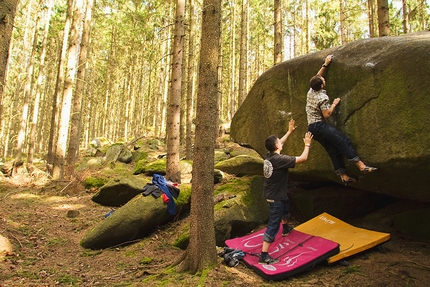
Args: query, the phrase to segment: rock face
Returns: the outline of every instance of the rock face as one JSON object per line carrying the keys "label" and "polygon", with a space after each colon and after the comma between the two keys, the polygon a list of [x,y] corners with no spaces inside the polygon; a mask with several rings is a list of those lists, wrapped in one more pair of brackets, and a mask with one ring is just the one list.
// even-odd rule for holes
{"label": "rock face", "polygon": [[[161,197],[156,198],[152,195],[146,195],[138,194],[92,228],[86,232],[80,243],[82,247],[92,249],[101,249],[121,245],[134,240],[140,239],[154,231],[157,227],[173,220],[173,216],[168,212],[167,205]],[[191,186],[182,185],[180,194],[175,202],[176,206],[176,217],[183,212],[187,213],[189,209],[190,203]]]}
{"label": "rock face", "polygon": [[263,159],[259,157],[256,157],[244,155],[239,155],[220,162],[215,165],[215,169],[218,169],[224,172],[238,176],[251,175],[263,175]]}
{"label": "rock face", "polygon": [[92,198],[93,201],[99,204],[104,206],[119,207],[125,204],[133,198],[139,194],[143,192],[143,187],[148,183],[142,180],[130,177],[131,178],[121,178],[117,181],[118,180],[112,180],[105,184]]}
{"label": "rock face", "polygon": [[94,227],[85,234],[80,243],[82,247],[92,249],[101,249],[123,244],[143,237],[153,231],[156,226],[165,223],[171,216],[168,214],[167,209],[161,198],[156,199],[152,196],[145,196],[139,195],[128,202]]}
{"label": "rock face", "polygon": [[[341,98],[341,102],[330,122],[349,137],[363,161],[380,169],[377,173],[366,175],[354,187],[395,197],[426,202],[430,202],[430,175],[430,150],[428,146],[430,139],[430,99],[429,95],[430,83],[430,31],[394,37],[384,37],[361,40],[326,50],[313,53],[284,62],[273,67],[260,76],[232,120],[231,127],[231,137],[238,143],[250,145],[263,157],[266,152],[264,141],[267,136],[274,134],[281,136],[287,131],[289,119],[294,118],[298,127],[284,146],[283,153],[294,155],[300,155],[303,149],[303,137],[307,129],[307,123],[305,107],[310,78],[317,73],[327,55],[332,54],[334,57],[325,74],[327,84],[326,89],[331,101],[337,97]],[[307,162],[291,170],[291,178],[298,178],[308,180],[330,180],[338,182],[328,155],[318,142],[314,142]],[[352,175],[359,175],[357,168],[347,163],[348,172]]]}

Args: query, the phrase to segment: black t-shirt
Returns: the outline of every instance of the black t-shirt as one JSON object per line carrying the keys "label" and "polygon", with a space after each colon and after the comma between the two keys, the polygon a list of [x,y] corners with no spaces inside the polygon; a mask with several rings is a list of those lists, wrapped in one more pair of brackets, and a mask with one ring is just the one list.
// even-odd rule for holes
{"label": "black t-shirt", "polygon": [[291,156],[275,153],[267,153],[266,158],[264,161],[263,173],[265,178],[264,187],[264,195],[266,199],[275,200],[283,200],[288,198],[287,190],[288,176],[288,168],[294,168],[295,166],[296,160],[295,156]]}

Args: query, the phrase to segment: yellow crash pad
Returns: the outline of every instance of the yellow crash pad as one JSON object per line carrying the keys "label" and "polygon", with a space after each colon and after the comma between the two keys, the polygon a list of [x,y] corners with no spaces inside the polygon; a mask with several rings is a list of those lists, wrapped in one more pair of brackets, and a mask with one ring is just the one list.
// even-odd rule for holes
{"label": "yellow crash pad", "polygon": [[294,228],[297,230],[309,234],[327,239],[336,242],[340,245],[340,252],[327,260],[328,263],[332,263],[366,250],[378,245],[389,240],[390,238],[390,234],[355,227],[327,213],[323,213],[318,216]]}

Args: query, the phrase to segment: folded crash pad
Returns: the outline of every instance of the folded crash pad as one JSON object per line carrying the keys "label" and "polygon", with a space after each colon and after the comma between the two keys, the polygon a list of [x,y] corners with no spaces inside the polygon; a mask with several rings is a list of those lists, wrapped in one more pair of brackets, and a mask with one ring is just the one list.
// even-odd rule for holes
{"label": "folded crash pad", "polygon": [[274,242],[270,245],[269,254],[274,258],[278,258],[280,262],[270,265],[258,263],[263,241],[263,235],[266,229],[264,229],[245,236],[224,241],[227,247],[243,251],[245,255],[243,258],[244,263],[255,272],[264,278],[270,280],[282,280],[302,272],[310,269],[319,263],[325,261],[330,257],[339,252],[339,244],[330,240],[325,239],[321,237],[294,230],[288,236],[282,236],[281,232],[278,233]]}
{"label": "folded crash pad", "polygon": [[361,228],[355,227],[327,213],[323,213],[318,216],[300,225],[295,227],[295,230],[322,237],[326,239],[334,241],[340,244],[340,251],[339,253],[328,258],[327,262],[332,263],[353,255],[376,246],[390,239],[390,234],[386,233],[378,232]]}

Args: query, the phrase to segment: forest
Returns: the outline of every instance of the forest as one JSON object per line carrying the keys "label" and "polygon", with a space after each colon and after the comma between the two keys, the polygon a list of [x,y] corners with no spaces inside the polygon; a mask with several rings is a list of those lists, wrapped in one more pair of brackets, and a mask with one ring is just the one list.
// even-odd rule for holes
{"label": "forest", "polygon": [[[284,61],[363,39],[374,37],[385,37],[429,30],[430,6],[427,0],[340,0],[336,1],[258,0],[225,1],[217,0],[159,0],[153,1],[139,0],[66,0],[5,0],[0,3],[0,148],[2,163],[14,162],[10,170],[3,169],[7,176],[13,177],[21,168],[31,169],[35,161],[46,163],[46,171],[53,180],[69,180],[73,177],[75,164],[94,139],[102,138],[113,143],[129,143],[144,137],[161,139],[167,146],[166,177],[180,183],[179,158],[195,159],[193,168],[202,172],[193,173],[193,183],[203,183],[192,187],[192,197],[200,198],[203,207],[213,205],[213,176],[213,158],[208,157],[208,151],[212,151],[220,125],[231,121],[258,77],[268,69]],[[215,260],[215,253],[213,248],[200,248],[206,243],[212,243],[212,232],[202,233],[213,225],[213,207],[206,210],[192,206],[191,234],[203,234],[202,238],[194,239],[191,235],[187,270],[202,270]],[[207,222],[200,222],[194,218],[208,218]]]}
{"label": "forest", "polygon": [[[31,0],[23,1],[10,0],[2,2],[0,9],[4,19],[12,17],[14,21],[1,21],[0,29],[5,35],[2,39],[2,62],[0,68],[0,148],[3,159],[13,158],[22,163],[21,157],[31,164],[34,158],[41,158],[47,161],[55,178],[62,177],[64,166],[72,165],[82,148],[86,149],[94,138],[103,137],[115,142],[126,142],[147,135],[165,139],[173,119],[177,120],[178,145],[185,147],[187,159],[192,157],[191,148],[195,127],[200,45],[203,3],[197,0],[155,1]],[[265,1],[244,0],[240,1],[222,1],[222,18],[218,65],[218,123],[229,122],[259,75],[275,64],[316,51],[348,43],[358,39],[415,32],[429,29],[429,2],[424,0],[388,1],[384,0],[322,1],[303,1],[285,0]],[[175,33],[179,33],[179,58],[174,58]],[[175,110],[176,116],[171,116],[172,92],[179,107]],[[6,11],[16,11],[10,15]]]}

